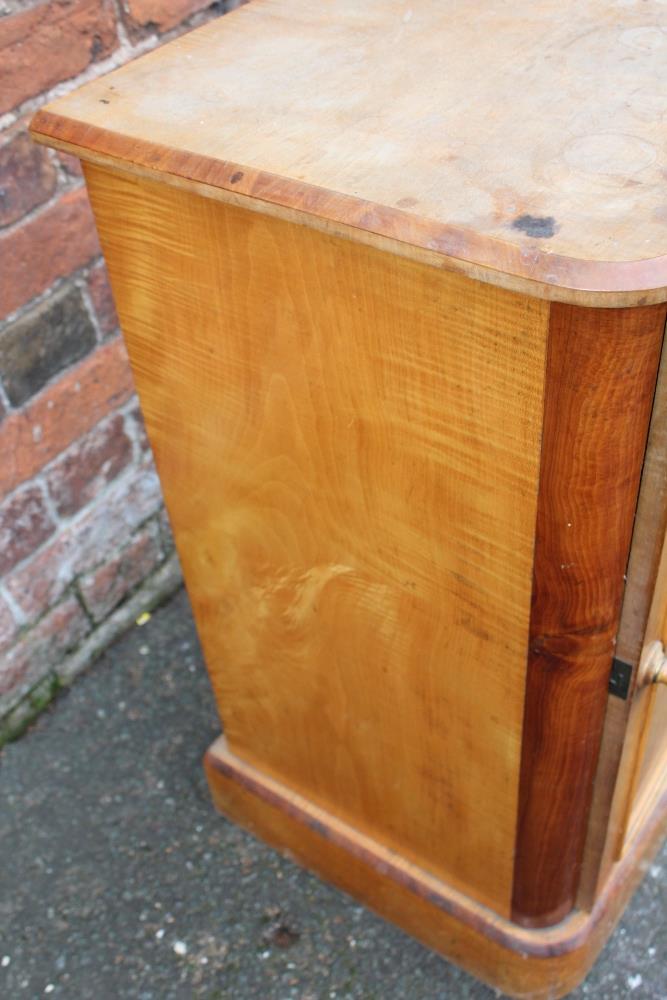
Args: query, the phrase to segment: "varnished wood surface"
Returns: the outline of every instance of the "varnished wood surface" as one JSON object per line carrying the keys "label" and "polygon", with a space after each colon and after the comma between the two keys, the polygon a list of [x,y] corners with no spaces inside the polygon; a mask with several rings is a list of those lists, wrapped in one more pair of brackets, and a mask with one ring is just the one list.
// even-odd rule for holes
{"label": "varnished wood surface", "polygon": [[614,808],[614,798],[619,779],[619,772],[627,729],[630,704],[630,698],[624,700],[613,694],[608,694],[599,755],[594,781],[577,896],[577,906],[588,911],[592,908],[602,887],[618,857],[618,844],[622,834],[623,812]]}
{"label": "varnished wood surface", "polygon": [[[627,734],[619,795],[624,807],[624,839],[619,848],[620,854],[637,834],[648,815],[667,787],[667,691],[664,686],[649,684],[640,664],[637,692],[633,700]],[[645,651],[649,650],[653,643],[659,643],[667,649],[667,538],[662,551],[645,637]]]}
{"label": "varnished wood surface", "polygon": [[[371,229],[356,223],[356,219],[368,224],[371,206],[302,186],[298,204],[307,207],[293,208],[276,196],[282,187],[275,178],[263,177],[250,195],[238,192],[230,179],[242,172],[236,164],[221,164],[156,145],[138,145],[96,126],[84,126],[41,110],[33,120],[33,139],[107,169],[118,169],[148,180],[156,180],[224,203],[313,228],[404,257],[543,300],[606,307],[631,307],[639,304],[658,303],[667,299],[667,287],[663,286],[667,258],[615,264],[611,269],[606,262],[574,262],[554,254],[541,260],[523,250],[519,253],[476,239],[472,233],[453,232],[451,242],[444,238],[442,226],[435,233],[428,222],[412,222],[410,239],[400,216],[394,226],[388,212],[373,209],[372,218],[383,220]],[[452,246],[463,247],[462,240],[471,245],[464,256],[450,252]],[[511,260],[506,270],[499,270],[498,260],[509,252]],[[560,283],[553,284],[555,274],[560,274]],[[529,262],[530,277],[524,265]]]}
{"label": "varnished wood surface", "polygon": [[551,306],[528,665],[518,833],[512,916],[525,924],[538,926],[558,922],[575,903],[607,697],[607,688],[618,624],[635,509],[665,323],[664,306],[622,310],[593,310],[555,304]]}
{"label": "varnished wood surface", "polygon": [[548,308],[545,304],[314,231],[169,188],[87,166],[86,177],[202,643],[231,746],[235,753],[406,858],[508,916],[512,887]]}
{"label": "varnished wood surface", "polygon": [[608,698],[599,762],[595,780],[578,903],[589,909],[621,850],[626,815],[627,781],[620,766],[627,740],[632,740],[632,728],[628,733],[628,723],[642,650],[655,636],[647,638],[647,626],[657,580],[667,521],[667,354],[664,341],[652,411],[646,452],[643,467],[615,652],[615,656],[632,667],[633,677],[626,700],[611,693]]}
{"label": "varnished wood surface", "polygon": [[431,947],[507,995],[528,1000],[554,1000],[573,990],[587,973],[611,932],[667,829],[667,795],[658,804],[603,887],[590,914],[575,913],[553,929],[526,930],[503,919],[373,841],[233,755],[222,738],[213,743],[204,761],[214,802],[226,816],[342,888]]}
{"label": "varnished wood surface", "polygon": [[663,544],[667,527],[667,351],[663,347],[652,411],[649,434],[632,539],[632,544],[617,640],[616,656],[636,667],[639,663],[655,589]]}
{"label": "varnished wood surface", "polygon": [[628,826],[628,834],[629,840],[640,829],[667,787],[667,690],[664,685],[656,685],[651,691],[651,706],[644,719],[645,734],[641,744],[641,759],[634,788],[634,798]]}
{"label": "varnished wood surface", "polygon": [[[613,866],[624,858],[642,831],[646,818],[667,785],[667,720],[663,709],[662,718],[653,716],[657,697],[662,701],[662,691],[657,691],[647,684],[645,674],[646,655],[655,643],[665,643],[667,637],[667,541],[663,540],[662,552],[655,579],[650,610],[643,638],[643,654],[634,676],[634,689],[624,717],[622,730],[612,742],[614,755],[618,753],[618,744],[622,740],[620,762],[615,779],[606,835],[597,884],[591,883],[590,888],[594,894],[607,877]],[[660,397],[665,388],[658,383],[655,417],[660,418],[661,406]],[[647,466],[656,468],[650,453],[647,457]]]}
{"label": "varnished wood surface", "polygon": [[431,253],[492,283],[520,282],[524,291],[550,298],[619,306],[667,299],[667,208],[664,195],[665,145],[661,121],[667,108],[664,67],[667,50],[667,8],[657,0],[631,5],[599,0],[572,8],[554,0],[479,0],[463,5],[452,0],[366,0],[324,4],[309,0],[257,0],[48,105],[33,120],[33,134],[42,141],[62,144],[86,158],[105,157],[185,183],[198,183],[298,212],[305,223],[327,220]]}

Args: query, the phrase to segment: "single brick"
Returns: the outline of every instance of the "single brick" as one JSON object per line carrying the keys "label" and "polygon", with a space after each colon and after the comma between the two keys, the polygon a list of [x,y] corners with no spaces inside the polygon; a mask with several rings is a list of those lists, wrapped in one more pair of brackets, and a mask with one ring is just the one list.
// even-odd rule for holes
{"label": "single brick", "polygon": [[108,56],[119,45],[117,33],[113,0],[43,0],[26,9],[0,18],[0,114],[8,111],[62,81],[78,75],[92,63]]}
{"label": "single brick", "polygon": [[43,495],[36,486],[31,485],[16,492],[0,506],[0,576],[6,573],[19,562],[27,557],[53,533],[55,526],[45,506]]}
{"label": "single brick", "polygon": [[110,334],[118,328],[119,324],[111,289],[108,279],[105,265],[102,263],[91,270],[88,279],[88,287],[100,328],[103,334]]}
{"label": "single brick", "polygon": [[101,499],[67,527],[32,559],[5,580],[6,588],[27,617],[33,619],[57,601],[75,578],[114,556],[128,542],[139,527],[160,509],[161,503],[160,487],[156,474],[152,469],[140,469],[111,486]]}
{"label": "single brick", "polygon": [[71,287],[57,292],[44,302],[8,326],[0,335],[0,371],[4,387],[11,404],[19,407],[41,389],[57,374],[89,353],[96,344],[95,331],[79,290]]}
{"label": "single brick", "polygon": [[162,560],[162,550],[157,522],[153,522],[137,534],[128,545],[108,562],[82,577],[79,582],[79,588],[84,605],[95,622],[101,622],[123,599],[126,595],[152,572]]}
{"label": "single brick", "polygon": [[34,143],[23,127],[0,147],[0,226],[5,226],[15,222],[28,212],[51,197],[56,188],[57,180],[56,169],[45,148]]}
{"label": "single brick", "polygon": [[124,345],[120,338],[116,338],[95,351],[40,394],[21,411],[8,414],[0,424],[0,495],[5,494],[30,478],[72,443],[81,437],[111,411],[116,409],[132,395],[133,385]]}
{"label": "single brick", "polygon": [[78,600],[70,596],[40,620],[34,628],[22,634],[16,643],[0,661],[0,717],[6,713],[33,685],[57,666],[64,655],[74,649],[90,630],[90,624]]}
{"label": "single brick", "polygon": [[125,20],[130,30],[136,32],[138,28],[163,32],[175,27],[193,14],[213,5],[214,0],[125,0],[123,8],[127,13]]}
{"label": "single brick", "polygon": [[132,443],[126,432],[123,416],[117,414],[112,419],[104,421],[64,452],[46,471],[45,477],[49,493],[60,516],[71,516],[90,501],[125,469],[132,460]]}
{"label": "single brick", "polygon": [[81,188],[66,193],[55,203],[18,228],[0,238],[0,258],[3,272],[0,284],[0,315],[8,315],[50,286],[56,279],[67,276],[99,254],[100,250],[92,215],[85,190]]}
{"label": "single brick", "polygon": [[18,631],[18,627],[11,610],[4,598],[0,594],[0,654],[11,645],[16,636]]}

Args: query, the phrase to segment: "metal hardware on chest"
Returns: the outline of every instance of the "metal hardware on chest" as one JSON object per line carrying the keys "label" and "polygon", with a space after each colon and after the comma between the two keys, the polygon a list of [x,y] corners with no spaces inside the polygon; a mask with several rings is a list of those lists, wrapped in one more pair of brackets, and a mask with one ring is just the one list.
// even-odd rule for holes
{"label": "metal hardware on chest", "polygon": [[632,674],[632,667],[633,666],[615,657],[612,662],[612,667],[609,679],[609,693],[614,695],[624,700],[627,700]]}

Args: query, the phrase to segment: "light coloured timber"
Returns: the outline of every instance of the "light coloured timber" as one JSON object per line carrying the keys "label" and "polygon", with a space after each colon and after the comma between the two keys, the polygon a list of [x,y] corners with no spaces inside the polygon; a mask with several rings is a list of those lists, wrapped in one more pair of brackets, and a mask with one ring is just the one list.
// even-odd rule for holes
{"label": "light coloured timber", "polygon": [[86,178],[199,632],[230,745],[237,754],[505,916],[509,911],[513,871],[548,308],[546,304],[311,230],[87,165]]}
{"label": "light coloured timber", "polygon": [[[638,688],[633,701],[625,752],[628,760],[627,781],[626,821],[623,848],[635,837],[667,787],[667,691],[664,685],[652,685],[640,676]],[[667,648],[667,539],[662,554],[645,639],[645,650],[656,642]]]}
{"label": "light coloured timber", "polygon": [[659,381],[635,522],[632,530],[667,301],[664,117],[667,7],[657,0],[635,4],[594,1],[572,12],[553,0],[460,4],[450,0],[369,0],[368,4],[255,1],[39,110],[31,125],[36,140],[82,157],[123,326],[226,736],[206,757],[210,784],[221,808],[493,984],[516,996],[556,997],[579,982],[608,934],[665,824],[667,702],[639,684],[627,703],[606,695],[612,655],[636,665],[643,647],[666,636],[667,554],[660,563],[667,507],[664,373]]}
{"label": "light coloured timber", "polygon": [[657,804],[600,891],[590,913],[576,911],[555,927],[532,930],[518,927],[394,854],[234,756],[222,737],[213,743],[205,758],[207,776],[216,806],[229,818],[359,899],[363,899],[374,911],[398,924],[418,939],[508,996],[530,1000],[555,1000],[566,995],[580,983],[604,945],[667,830],[667,794]]}
{"label": "light coloured timber", "polygon": [[257,0],[217,20],[50,104],[33,119],[33,135],[88,158],[124,163],[126,169],[148,170],[166,180],[245,195],[263,205],[298,213],[307,225],[321,220],[401,244],[403,253],[435,253],[445,264],[530,294],[581,304],[620,306],[662,301],[667,298],[667,250],[662,117],[667,99],[663,72],[667,47],[667,9],[657,0],[634,5],[597,0],[578,7],[575,18],[557,0],[479,1],[462,5],[454,0],[374,0],[316,4],[309,0]]}

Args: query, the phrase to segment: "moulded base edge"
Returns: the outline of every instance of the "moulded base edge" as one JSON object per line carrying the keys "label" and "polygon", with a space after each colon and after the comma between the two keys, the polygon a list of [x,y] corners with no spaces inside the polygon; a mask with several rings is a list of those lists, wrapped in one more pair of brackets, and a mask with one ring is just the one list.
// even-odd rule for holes
{"label": "moulded base edge", "polygon": [[509,922],[335,817],[234,755],[220,736],[205,755],[204,764],[214,803],[223,814],[298,862],[344,890],[448,959],[509,996],[537,1000],[562,997],[577,986],[588,972],[613,929],[667,828],[667,795],[660,802],[611,873],[591,912],[574,911],[558,925],[542,929],[526,929]]}

